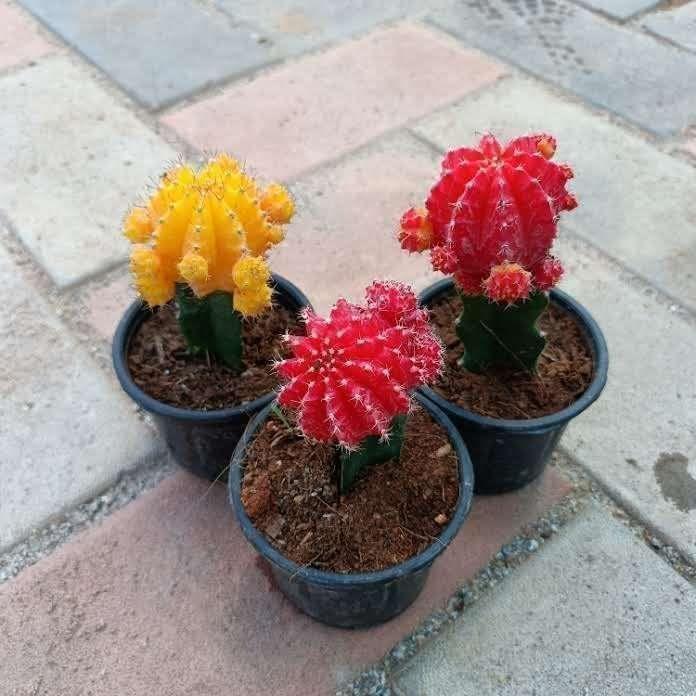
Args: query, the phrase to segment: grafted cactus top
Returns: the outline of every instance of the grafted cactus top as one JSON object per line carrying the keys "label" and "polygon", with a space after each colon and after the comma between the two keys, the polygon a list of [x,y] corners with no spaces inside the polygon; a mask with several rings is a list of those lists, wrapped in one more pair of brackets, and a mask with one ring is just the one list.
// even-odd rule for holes
{"label": "grafted cactus top", "polygon": [[389,282],[375,282],[366,289],[366,306],[359,306],[340,299],[332,309],[327,321],[308,310],[304,315],[307,336],[286,336],[294,356],[277,364],[278,372],[286,381],[279,394],[279,404],[297,410],[299,427],[307,437],[326,442],[335,442],[352,449],[370,434],[386,438],[394,416],[408,412],[410,402],[409,391],[434,379],[442,368],[442,347],[428,323],[427,311],[418,308],[416,295],[406,286]]}
{"label": "grafted cactus top", "polygon": [[578,202],[565,188],[573,174],[570,167],[552,162],[556,147],[555,139],[546,133],[515,138],[503,148],[492,135],[484,135],[477,148],[461,148],[449,152],[443,160],[441,177],[431,190],[424,209],[411,209],[402,216],[399,238],[403,248],[412,252],[430,250],[432,264],[435,269],[454,276],[462,291],[470,295],[485,295],[493,300],[511,303],[529,296],[533,290],[547,290],[557,283],[563,272],[560,262],[549,254],[555,236],[560,212],[574,209]]}
{"label": "grafted cactus top", "polygon": [[269,305],[271,293],[268,283],[270,273],[264,257],[268,249],[283,239],[282,225],[290,220],[294,211],[292,199],[282,186],[273,184],[263,189],[229,156],[223,154],[209,160],[199,171],[185,165],[175,166],[163,175],[159,186],[146,205],[132,209],[124,224],[124,233],[134,245],[131,254],[131,268],[138,291],[147,303],[154,306],[164,304],[174,296],[176,283],[186,283],[198,298],[219,290],[232,294],[235,309],[245,315],[257,314]]}

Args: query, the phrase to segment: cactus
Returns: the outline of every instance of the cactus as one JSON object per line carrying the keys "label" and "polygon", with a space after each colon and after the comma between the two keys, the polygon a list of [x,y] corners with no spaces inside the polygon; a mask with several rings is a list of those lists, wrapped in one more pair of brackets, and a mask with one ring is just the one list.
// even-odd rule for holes
{"label": "cactus", "polygon": [[341,456],[341,490],[345,491],[364,464],[381,461],[399,455],[403,431],[403,415],[409,411],[411,390],[434,379],[442,368],[442,347],[428,323],[427,312],[418,307],[415,294],[406,286],[390,282],[376,282],[367,288],[365,306],[359,306],[342,299],[337,302],[326,320],[307,310],[303,315],[307,336],[285,336],[293,356],[277,363],[276,370],[285,381],[277,398],[280,405],[297,411],[297,422],[305,437],[340,445],[344,450]]}
{"label": "cactus", "polygon": [[[460,148],[447,153],[442,163],[441,177],[432,188],[423,210],[410,208],[402,217],[398,236],[402,247],[410,252],[429,251],[433,269],[454,276],[465,308],[457,323],[458,335],[472,355],[461,363],[468,369],[479,372],[489,366],[503,364],[534,370],[545,342],[536,328],[536,322],[548,301],[544,294],[559,281],[563,273],[562,264],[549,253],[555,238],[560,214],[577,207],[577,200],[566,189],[566,184],[574,176],[570,167],[551,162],[557,146],[555,139],[547,134],[528,135],[514,139],[504,147],[490,134],[482,137],[477,148]],[[515,331],[506,330],[506,324],[517,326]]]}
{"label": "cactus", "polygon": [[257,315],[270,305],[271,291],[269,286],[270,272],[264,257],[269,248],[283,239],[283,225],[291,220],[295,205],[286,190],[276,183],[263,189],[228,155],[222,154],[209,160],[198,170],[182,164],[175,166],[163,175],[159,186],[145,205],[132,208],[124,223],[124,234],[133,243],[130,264],[136,287],[143,299],[151,306],[163,305],[176,297],[180,327],[192,352],[211,351],[234,369],[241,369],[241,317]]}

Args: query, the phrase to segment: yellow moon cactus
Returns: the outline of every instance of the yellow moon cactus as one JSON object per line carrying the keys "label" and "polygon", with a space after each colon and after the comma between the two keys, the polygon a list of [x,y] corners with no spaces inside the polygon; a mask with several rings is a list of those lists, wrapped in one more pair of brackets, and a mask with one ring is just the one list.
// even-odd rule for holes
{"label": "yellow moon cactus", "polygon": [[133,244],[130,267],[140,296],[151,306],[161,305],[174,298],[177,284],[187,284],[197,299],[218,291],[229,293],[235,310],[246,316],[260,313],[270,304],[271,292],[268,284],[270,273],[264,257],[269,248],[284,239],[283,225],[289,222],[294,212],[294,204],[286,189],[274,183],[264,189],[230,156],[222,154],[211,159],[198,170],[186,165],[177,165],[164,174],[159,186],[146,205],[133,208],[124,222],[124,234]]}

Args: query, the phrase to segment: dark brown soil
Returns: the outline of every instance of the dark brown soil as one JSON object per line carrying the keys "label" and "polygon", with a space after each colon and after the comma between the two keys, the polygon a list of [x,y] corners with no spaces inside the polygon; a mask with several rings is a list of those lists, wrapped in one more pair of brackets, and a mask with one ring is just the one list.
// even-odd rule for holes
{"label": "dark brown soil", "polygon": [[446,347],[446,362],[443,375],[434,386],[435,391],[450,401],[477,414],[494,418],[522,420],[539,417],[557,412],[567,407],[580,397],[590,384],[594,369],[592,354],[581,328],[571,315],[554,305],[550,305],[540,318],[539,325],[548,342],[540,358],[536,375],[510,368],[489,370],[484,374],[475,374],[458,367],[457,361],[465,351],[455,332],[455,322],[461,311],[461,302],[455,292],[439,300],[431,306],[431,318]]}
{"label": "dark brown soil", "polygon": [[233,407],[252,400],[274,390],[279,382],[271,369],[271,361],[282,353],[284,345],[280,337],[287,329],[291,334],[302,331],[294,313],[277,304],[259,317],[243,321],[243,356],[245,371],[239,374],[212,357],[190,355],[176,319],[174,306],[169,304],[156,311],[142,323],[130,342],[128,357],[128,368],[135,383],[146,393],[160,401],[175,406],[198,410],[211,410]]}
{"label": "dark brown soil", "polygon": [[418,406],[409,416],[400,461],[392,460],[365,468],[354,487],[339,501],[336,483],[336,449],[328,445],[308,442],[275,417],[269,419],[257,435],[247,455],[242,497],[245,509],[256,526],[282,554],[299,564],[341,573],[376,571],[402,562],[416,555],[437,540],[437,536],[449,521],[458,501],[458,481],[457,460],[445,431]]}

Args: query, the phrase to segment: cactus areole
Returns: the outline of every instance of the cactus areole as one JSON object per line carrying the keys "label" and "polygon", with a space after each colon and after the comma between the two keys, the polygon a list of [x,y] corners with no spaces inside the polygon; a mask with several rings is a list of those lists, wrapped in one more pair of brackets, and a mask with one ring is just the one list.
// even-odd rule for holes
{"label": "cactus areole", "polygon": [[284,381],[278,396],[279,404],[296,412],[298,426],[306,438],[340,445],[340,490],[345,493],[363,466],[398,457],[401,449],[405,417],[411,405],[411,391],[434,380],[442,368],[442,347],[429,325],[427,311],[418,307],[416,295],[407,286],[391,282],[375,282],[366,289],[366,304],[361,306],[339,299],[326,320],[310,311],[303,312],[306,336],[286,336],[292,356],[275,364],[277,371]]}
{"label": "cactus areole", "polygon": [[448,152],[443,161],[441,176],[432,188],[423,209],[410,209],[402,216],[399,237],[402,247],[410,252],[429,251],[433,268],[455,278],[464,308],[457,322],[457,334],[467,349],[461,362],[464,368],[477,373],[495,365],[507,365],[533,371],[546,342],[536,327],[537,320],[548,304],[548,292],[563,275],[563,266],[550,252],[555,238],[560,214],[577,207],[577,200],[566,189],[567,182],[574,176],[570,167],[551,161],[556,149],[556,140],[546,133],[517,137],[504,147],[491,135],[482,136],[477,148],[461,148]]}
{"label": "cactus areole", "polygon": [[132,243],[130,266],[137,290],[147,304],[154,307],[175,299],[181,331],[192,353],[211,353],[234,369],[242,370],[241,344],[242,317],[260,314],[271,302],[270,273],[265,257],[268,250],[283,239],[283,225],[291,220],[294,210],[292,199],[282,186],[275,183],[263,188],[243,170],[239,163],[226,154],[208,160],[199,170],[183,164],[176,165],[164,174],[157,188],[146,203],[131,210],[124,223],[124,234]]}

